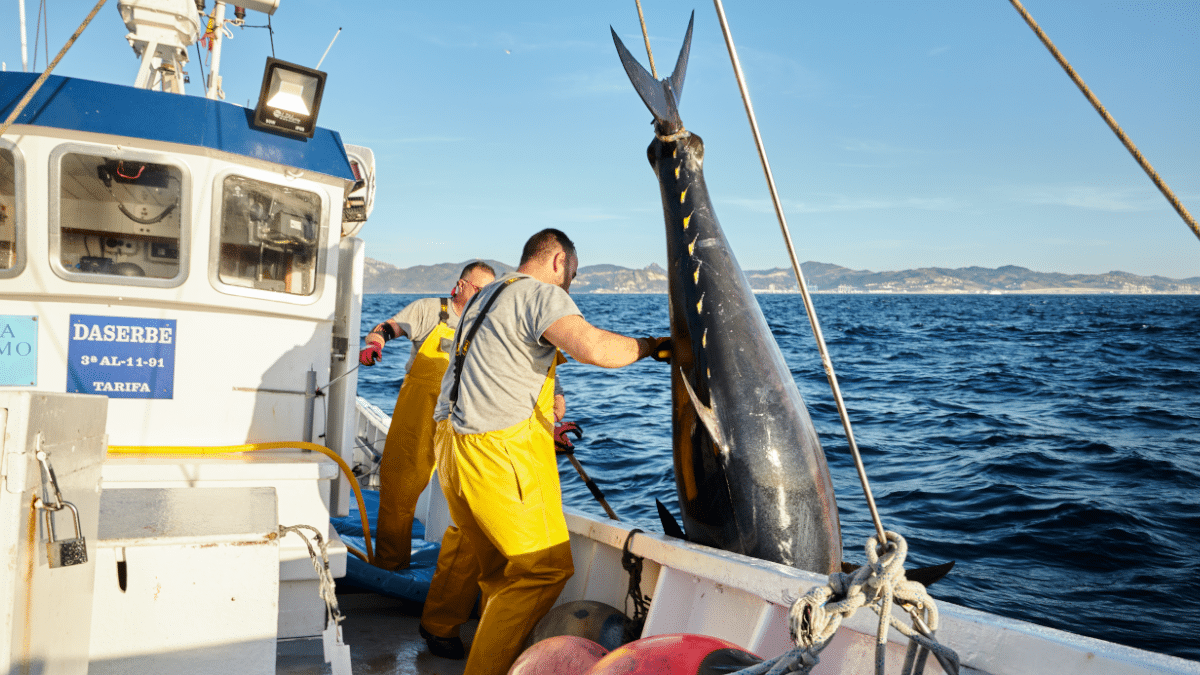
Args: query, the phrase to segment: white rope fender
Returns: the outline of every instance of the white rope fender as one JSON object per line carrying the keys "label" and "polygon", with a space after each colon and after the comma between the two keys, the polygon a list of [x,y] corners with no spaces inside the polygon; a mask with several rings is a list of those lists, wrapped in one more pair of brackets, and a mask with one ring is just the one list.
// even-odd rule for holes
{"label": "white rope fender", "polygon": [[[904,564],[908,546],[900,534],[887,531],[888,544],[882,555],[878,554],[879,540],[875,534],[868,538],[866,548],[869,563],[850,573],[831,573],[827,585],[813,588],[793,604],[790,611],[789,629],[797,648],[779,657],[739,671],[735,675],[779,675],[783,673],[810,673],[819,661],[819,654],[829,643],[844,619],[853,615],[860,607],[868,606],[880,616],[876,640],[875,673],[881,675],[885,672],[887,633],[892,626],[910,639],[910,646],[901,675],[923,672],[927,650],[935,656],[945,672],[955,675],[959,672],[959,660],[955,652],[937,642],[934,636],[938,626],[937,606],[922,584],[905,578]],[[914,621],[909,627],[891,614],[893,603],[907,611]]]}
{"label": "white rope fender", "polygon": [[[343,642],[340,624],[344,618],[338,607],[335,584],[330,568],[326,541],[317,529],[309,525],[302,524],[293,526],[280,525],[278,529],[280,538],[289,533],[294,533],[304,541],[319,582],[319,593],[326,606],[326,627],[322,633],[324,656],[324,661],[330,664],[333,675],[351,675],[351,664],[350,647]],[[304,532],[305,530],[311,531],[316,543],[316,548]]]}

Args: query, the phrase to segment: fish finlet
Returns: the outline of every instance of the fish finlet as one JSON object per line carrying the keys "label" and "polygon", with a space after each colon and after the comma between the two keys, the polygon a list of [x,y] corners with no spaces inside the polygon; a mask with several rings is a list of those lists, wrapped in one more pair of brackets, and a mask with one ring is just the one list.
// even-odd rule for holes
{"label": "fish finlet", "polygon": [[683,227],[685,230],[688,229],[691,216],[691,214],[683,217]]}
{"label": "fish finlet", "polygon": [[696,305],[697,313],[701,313],[702,311],[704,296],[702,293],[701,296]]}
{"label": "fish finlet", "polygon": [[680,197],[680,201],[681,205],[685,201],[687,193],[687,189],[684,189],[681,193]]}

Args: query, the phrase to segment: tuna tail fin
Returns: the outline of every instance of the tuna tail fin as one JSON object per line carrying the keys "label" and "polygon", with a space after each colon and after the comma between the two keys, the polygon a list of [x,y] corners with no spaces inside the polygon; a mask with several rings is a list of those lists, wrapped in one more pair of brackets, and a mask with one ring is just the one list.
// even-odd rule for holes
{"label": "tuna tail fin", "polygon": [[611,27],[612,36],[623,65],[635,89],[654,116],[656,122],[660,127],[673,133],[684,129],[678,110],[678,104],[681,97],[690,48],[694,19],[693,11],[682,48],[672,75],[668,78],[658,81],[638,62],[624,45]]}

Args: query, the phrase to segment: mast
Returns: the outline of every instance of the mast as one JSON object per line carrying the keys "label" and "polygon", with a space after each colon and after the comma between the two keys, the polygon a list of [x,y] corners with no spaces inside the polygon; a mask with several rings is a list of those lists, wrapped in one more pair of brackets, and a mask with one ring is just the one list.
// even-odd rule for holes
{"label": "mast", "polygon": [[211,67],[207,83],[206,98],[213,100],[224,100],[224,93],[221,89],[220,65],[223,42],[223,31],[225,12],[225,2],[217,1],[214,5],[213,21],[214,29],[211,40]]}
{"label": "mast", "polygon": [[26,23],[25,4],[24,0],[19,0],[19,12],[20,34],[21,52],[23,72],[28,72],[27,42],[26,31]]}

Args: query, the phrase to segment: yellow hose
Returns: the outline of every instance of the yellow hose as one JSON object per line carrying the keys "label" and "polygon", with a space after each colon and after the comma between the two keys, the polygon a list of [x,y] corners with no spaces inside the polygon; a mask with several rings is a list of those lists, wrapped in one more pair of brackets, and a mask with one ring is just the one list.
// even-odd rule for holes
{"label": "yellow hose", "polygon": [[341,457],[328,448],[314,443],[295,441],[265,442],[226,446],[128,446],[110,445],[108,452],[114,454],[160,454],[195,455],[220,454],[291,448],[312,450],[323,454],[337,462],[354,491],[364,533],[367,561],[373,564],[374,559],[371,535],[365,506],[360,487],[350,468]]}

